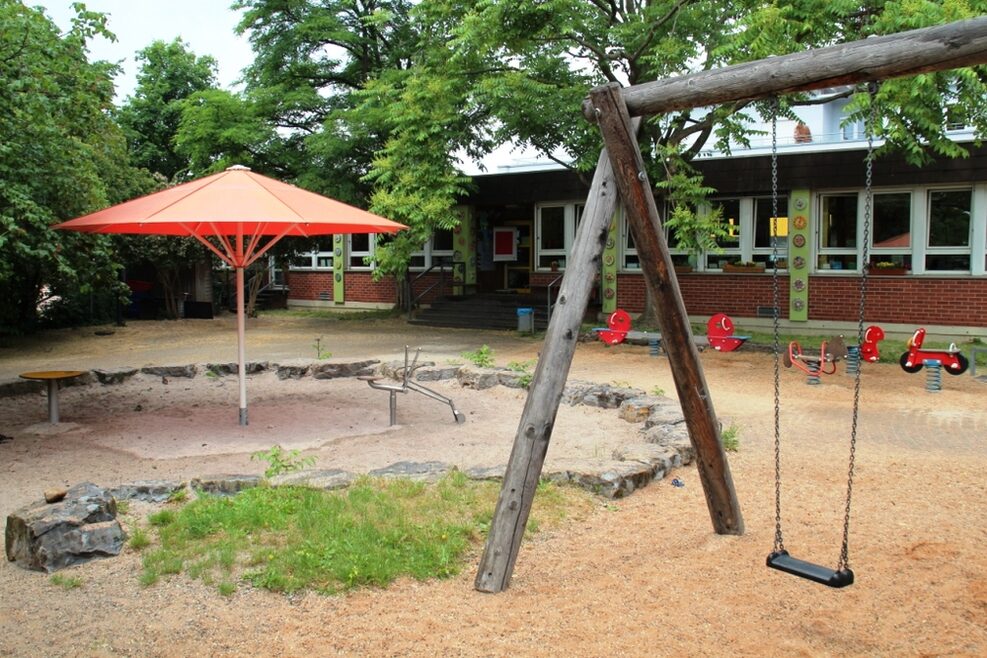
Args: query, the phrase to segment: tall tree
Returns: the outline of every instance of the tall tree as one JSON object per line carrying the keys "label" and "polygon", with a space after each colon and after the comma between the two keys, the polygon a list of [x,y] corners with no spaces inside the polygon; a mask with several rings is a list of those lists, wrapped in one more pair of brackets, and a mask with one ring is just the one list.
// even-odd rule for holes
{"label": "tall tree", "polygon": [[106,29],[104,16],[79,7],[71,28],[65,35],[40,9],[30,8],[15,0],[0,0],[0,135],[4,135],[0,156],[0,300],[0,332],[28,331],[37,323],[39,303],[47,296],[61,296],[65,301],[115,286],[115,258],[110,241],[106,237],[51,230],[53,224],[129,198],[150,188],[150,179],[129,165],[124,136],[111,117],[114,65],[87,61],[87,41],[96,35],[114,38]]}
{"label": "tall tree", "polygon": [[157,40],[137,53],[136,58],[140,65],[135,92],[126,101],[118,113],[118,121],[127,136],[134,164],[172,180],[189,172],[189,162],[176,148],[175,141],[186,100],[193,94],[216,87],[216,60],[210,56],[197,56],[180,40],[176,39],[169,43]]}
{"label": "tall tree", "polygon": [[248,101],[256,106],[254,116],[265,117],[276,131],[277,139],[267,142],[265,156],[286,177],[307,188],[348,202],[363,203],[369,190],[363,178],[376,151],[383,145],[383,137],[370,124],[344,112],[357,103],[353,95],[373,80],[392,71],[401,71],[410,65],[415,45],[409,16],[412,0],[238,0],[233,6],[245,12],[238,30],[249,35],[256,58],[245,74]]}

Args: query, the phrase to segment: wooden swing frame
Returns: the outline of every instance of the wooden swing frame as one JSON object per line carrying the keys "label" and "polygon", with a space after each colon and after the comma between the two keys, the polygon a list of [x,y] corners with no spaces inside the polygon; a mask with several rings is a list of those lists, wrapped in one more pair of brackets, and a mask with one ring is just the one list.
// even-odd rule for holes
{"label": "wooden swing frame", "polygon": [[501,592],[509,586],[584,316],[619,197],[636,245],[648,293],[654,299],[663,340],[690,437],[713,528],[717,534],[742,535],[744,523],[720,435],[719,425],[704,375],[636,135],[641,117],[679,110],[887,79],[987,63],[987,16],[802,52],[625,88],[612,84],[593,89],[583,104],[583,116],[600,126],[604,143],[546,337],[524,407],[474,586],[481,592]]}

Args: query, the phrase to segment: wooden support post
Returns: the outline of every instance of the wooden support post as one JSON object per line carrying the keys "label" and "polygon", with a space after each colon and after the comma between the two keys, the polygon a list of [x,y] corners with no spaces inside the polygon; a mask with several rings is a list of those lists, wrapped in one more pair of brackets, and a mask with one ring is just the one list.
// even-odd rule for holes
{"label": "wooden support post", "polygon": [[618,199],[609,158],[603,150],[594,176],[583,215],[561,285],[556,307],[551,317],[543,347],[529,391],[518,429],[475,582],[475,589],[484,592],[502,592],[509,585],[539,479],[582,322],[599,267],[610,224],[616,211]]}
{"label": "wooden support post", "polygon": [[682,409],[687,425],[714,530],[719,534],[743,534],[744,525],[726,456],[720,438],[720,429],[693,338],[690,323],[681,294],[644,164],[619,85],[614,84],[594,89],[590,96],[611,162],[627,220],[631,228],[648,291],[654,301],[665,347]]}

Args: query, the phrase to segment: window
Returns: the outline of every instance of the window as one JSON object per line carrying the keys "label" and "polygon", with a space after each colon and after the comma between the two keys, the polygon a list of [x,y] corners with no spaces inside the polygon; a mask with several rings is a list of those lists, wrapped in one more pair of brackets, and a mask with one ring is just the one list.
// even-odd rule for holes
{"label": "window", "polygon": [[536,259],[535,267],[539,270],[564,269],[583,210],[583,204],[568,203],[537,206],[535,223]]}
{"label": "window", "polygon": [[454,234],[452,229],[437,229],[429,240],[423,246],[421,250],[412,253],[408,267],[413,270],[424,270],[441,262],[452,263],[454,255]]}
{"label": "window", "polygon": [[871,249],[869,263],[872,267],[878,263],[893,263],[895,267],[910,269],[912,265],[911,248],[911,193],[883,193],[873,195]]}
{"label": "window", "polygon": [[754,200],[754,215],[752,261],[765,264],[771,267],[772,255],[776,248],[778,255],[780,268],[787,266],[788,237],[787,196],[779,196],[777,200],[778,217],[772,218],[773,202],[771,197],[761,197]]}
{"label": "window", "polygon": [[621,217],[625,219],[621,223],[623,235],[621,243],[622,260],[621,260],[623,270],[641,270],[640,262],[629,224],[626,220],[626,216],[621,212]]}
{"label": "window", "polygon": [[822,270],[850,270],[857,269],[857,237],[858,193],[823,195],[820,199],[820,208],[818,228],[818,268]]}
{"label": "window", "polygon": [[295,270],[301,269],[324,270],[332,269],[333,263],[333,235],[326,235],[318,238],[315,242],[315,246],[312,251],[298,254],[292,257],[289,262],[290,269]]}
{"label": "window", "polygon": [[928,195],[928,241],[925,259],[925,270],[930,271],[945,271],[970,270],[971,190],[929,190]]}
{"label": "window", "polygon": [[349,269],[358,270],[367,270],[372,269],[372,265],[366,262],[367,258],[372,256],[375,242],[375,234],[353,234],[349,236],[349,257],[348,261]]}
{"label": "window", "polygon": [[727,225],[728,236],[716,240],[719,250],[715,253],[707,254],[707,269],[721,269],[725,263],[742,260],[741,243],[742,232],[741,225],[741,199],[722,199],[712,201],[714,211],[719,207],[721,214],[721,219]]}

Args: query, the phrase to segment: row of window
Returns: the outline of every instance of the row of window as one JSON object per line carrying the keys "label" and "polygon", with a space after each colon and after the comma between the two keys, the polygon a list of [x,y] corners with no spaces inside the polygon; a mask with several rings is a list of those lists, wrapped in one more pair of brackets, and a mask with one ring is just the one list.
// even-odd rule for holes
{"label": "row of window", "polygon": [[[412,270],[425,269],[440,261],[450,261],[454,255],[452,230],[439,230],[422,250],[412,254],[410,264]],[[354,234],[346,236],[345,269],[352,270],[373,270],[372,259],[376,243],[376,234]],[[335,255],[333,237],[329,235],[318,239],[315,250],[299,254],[291,259],[289,267],[293,270],[332,270]],[[340,257],[344,256],[340,246]]]}
{"label": "row of window", "polygon": [[[877,190],[872,196],[872,206],[868,210],[866,195],[862,190],[817,193],[814,198],[815,236],[813,253],[816,271],[859,270],[864,242],[868,245],[870,266],[905,268],[915,273],[934,272],[958,272],[984,274],[987,263],[987,186],[955,188],[923,188],[907,190]],[[718,249],[704,254],[697,262],[690,262],[690,255],[673,247],[670,251],[675,264],[688,264],[705,271],[722,270],[725,264],[737,261],[771,264],[776,253],[780,269],[787,266],[788,199],[778,198],[778,221],[772,222],[772,200],[769,196],[714,199],[728,225],[728,236],[717,240]],[[536,211],[536,269],[548,269],[552,261],[563,267],[582,213],[582,204],[571,203],[539,206]],[[624,271],[640,270],[640,263],[628,225],[621,221],[620,264]],[[864,217],[869,212],[872,219],[866,236]],[[772,225],[777,227],[778,236],[772,240]]]}
{"label": "row of window", "polygon": [[[332,270],[335,255],[333,238],[332,234],[317,238],[316,248],[310,252],[298,254],[291,259],[289,264],[291,270]],[[354,234],[346,236],[346,259],[347,269],[360,270],[372,270],[372,264],[368,264],[367,259],[372,256],[375,243],[375,234]],[[340,257],[344,256],[340,246]]]}
{"label": "row of window", "polygon": [[[864,242],[868,245],[870,264],[902,268],[915,272],[959,272],[983,274],[987,266],[987,186],[874,191],[869,210],[863,190],[823,192],[814,195],[815,236],[813,253],[816,271],[859,270]],[[729,226],[728,236],[717,240],[718,250],[704,254],[697,262],[690,262],[690,255],[673,247],[670,251],[675,264],[689,264],[703,271],[721,271],[726,263],[737,261],[771,264],[777,254],[780,269],[787,265],[788,200],[784,196],[777,200],[778,221],[772,222],[772,199],[764,196],[715,199],[713,205],[721,209],[723,219]],[[580,203],[555,203],[536,207],[533,266],[537,270],[564,269],[585,207]],[[422,250],[411,255],[410,268],[422,271],[441,260],[450,261],[454,252],[452,231],[438,231]],[[375,242],[374,234],[354,234],[346,237],[346,269],[370,271]],[[333,267],[334,247],[332,235],[320,239],[317,250],[296,256],[291,262],[292,269],[329,270]],[[623,220],[620,224],[620,264],[624,271],[640,270],[640,263],[629,227]],[[869,212],[872,221],[866,236],[864,216]],[[778,237],[772,239],[772,225],[777,226]]]}

